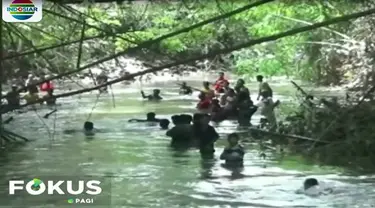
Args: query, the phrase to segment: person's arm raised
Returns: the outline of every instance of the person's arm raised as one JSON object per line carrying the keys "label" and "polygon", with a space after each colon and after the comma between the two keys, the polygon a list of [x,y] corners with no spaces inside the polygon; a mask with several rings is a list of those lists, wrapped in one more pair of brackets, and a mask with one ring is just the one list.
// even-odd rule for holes
{"label": "person's arm raised", "polygon": [[142,98],[146,99],[147,98],[149,97],[147,96],[146,96],[143,90],[141,92]]}

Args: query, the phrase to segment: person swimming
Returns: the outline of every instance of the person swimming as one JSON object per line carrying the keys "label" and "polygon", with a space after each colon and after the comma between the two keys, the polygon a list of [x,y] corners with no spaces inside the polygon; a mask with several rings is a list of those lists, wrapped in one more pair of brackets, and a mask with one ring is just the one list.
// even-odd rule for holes
{"label": "person swimming", "polygon": [[161,119],[159,123],[159,127],[160,126],[162,130],[166,130],[170,128],[169,127],[170,121],[167,119]]}
{"label": "person swimming", "polygon": [[163,99],[160,95],[160,91],[159,89],[155,89],[154,88],[153,93],[152,95],[145,95],[144,91],[141,91],[142,98],[147,99],[150,101],[159,101]]}
{"label": "person swimming", "polygon": [[318,186],[319,184],[317,179],[313,178],[308,178],[304,181],[303,188],[304,186],[304,190],[310,189],[311,187]]}
{"label": "person swimming", "polygon": [[324,195],[329,194],[333,192],[333,190],[330,186],[329,188],[326,183],[320,182],[315,178],[308,178],[304,180],[303,187],[297,190],[296,193],[300,194],[304,194],[312,196]]}
{"label": "person swimming", "polygon": [[188,86],[187,86],[186,82],[182,82],[179,92],[179,94],[184,95],[189,95],[193,93],[192,88]]}
{"label": "person swimming", "polygon": [[156,114],[154,112],[150,112],[146,114],[146,119],[131,119],[127,122],[160,122],[161,119],[156,118]]}
{"label": "person swimming", "polygon": [[86,136],[94,136],[96,132],[97,133],[102,132],[101,130],[97,129],[94,127],[94,123],[89,121],[85,121],[83,125],[83,129],[72,129],[64,130],[63,132],[66,134],[70,134],[79,133],[83,132]]}
{"label": "person swimming", "polygon": [[233,133],[229,134],[227,139],[228,143],[227,148],[226,146],[220,157],[221,160],[225,160],[225,164],[226,166],[235,167],[239,167],[243,166],[243,160],[245,153],[244,148],[239,143],[240,139],[238,134],[236,133]]}
{"label": "person swimming", "polygon": [[89,121],[86,121],[84,124],[83,130],[85,135],[87,136],[91,136],[95,135],[96,131],[97,131],[94,127],[94,123]]}

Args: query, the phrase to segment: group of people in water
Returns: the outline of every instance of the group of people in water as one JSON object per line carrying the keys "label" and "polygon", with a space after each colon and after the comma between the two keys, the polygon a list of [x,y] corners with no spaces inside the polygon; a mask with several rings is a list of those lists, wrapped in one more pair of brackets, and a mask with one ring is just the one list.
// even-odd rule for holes
{"label": "group of people in water", "polygon": [[[224,77],[224,73],[220,73],[218,78],[212,86],[209,82],[203,82],[203,89],[196,89],[188,86],[186,82],[182,82],[180,88],[179,93],[183,95],[191,95],[195,89],[200,92],[198,96],[199,100],[196,107],[199,111],[211,114],[210,115],[210,120],[217,122],[230,119],[233,120],[237,120],[240,126],[249,126],[253,114],[261,107],[261,115],[264,116],[261,123],[270,130],[275,130],[277,126],[276,117],[274,112],[274,108],[279,105],[279,101],[274,102],[272,98],[274,93],[268,83],[263,81],[263,76],[259,75],[256,78],[259,83],[258,100],[260,100],[259,105],[254,105],[254,103],[251,99],[249,89],[245,86],[245,82],[243,79],[239,79],[234,87],[230,87],[229,81]],[[162,100],[159,89],[154,89],[152,95],[146,95],[142,90],[141,93],[142,97],[151,101],[158,101]]]}
{"label": "group of people in water", "polygon": [[[184,81],[181,85],[179,93],[183,95],[191,95],[194,90],[199,90],[199,101],[196,106],[199,112],[192,115],[187,114],[175,115],[171,116],[171,122],[167,119],[157,118],[154,112],[148,113],[145,119],[132,119],[128,122],[147,122],[158,123],[161,129],[166,130],[166,136],[171,137],[170,146],[176,149],[184,151],[193,148],[197,148],[203,158],[213,158],[215,150],[214,145],[219,138],[219,134],[216,132],[215,128],[210,125],[210,121],[219,122],[228,119],[237,119],[241,126],[249,126],[251,118],[258,108],[253,102],[250,97],[250,93],[243,79],[239,79],[233,90],[228,80],[224,78],[224,73],[220,73],[219,77],[211,89],[211,85],[208,81],[203,83],[203,89],[195,89],[189,86]],[[237,133],[228,134],[228,145],[224,150],[220,157],[221,159],[226,161],[226,165],[231,166],[241,166],[243,163],[243,158],[245,154],[244,148],[239,144],[240,138]],[[264,82],[262,76],[257,76],[257,79],[260,84],[258,100],[259,98],[264,104],[262,112],[268,121],[276,122],[275,119],[270,117],[270,115],[274,116],[273,109],[275,105],[272,100],[272,90],[268,83]],[[152,101],[161,101],[160,89],[154,89],[152,94],[148,95],[141,91],[142,98]],[[92,122],[85,122],[84,129],[87,135],[91,135],[96,132]],[[169,127],[172,122],[174,126],[171,128]],[[270,114],[267,111],[272,111]]]}
{"label": "group of people in water", "polygon": [[[42,100],[39,104],[56,105],[56,100],[53,93],[55,88],[53,83],[47,79],[51,77],[47,75],[40,79],[35,77],[34,75],[30,74],[24,84],[20,85],[13,83],[11,89],[4,97],[6,100],[8,102],[0,107],[7,109],[7,108],[14,109],[18,108],[21,103],[21,99],[24,99],[26,102],[26,104],[32,103],[36,103],[40,100]],[[46,93],[41,98],[39,95],[39,91]],[[22,88],[26,93],[21,97]],[[43,82],[39,86],[35,85],[40,82]],[[43,80],[47,80],[44,83]]]}

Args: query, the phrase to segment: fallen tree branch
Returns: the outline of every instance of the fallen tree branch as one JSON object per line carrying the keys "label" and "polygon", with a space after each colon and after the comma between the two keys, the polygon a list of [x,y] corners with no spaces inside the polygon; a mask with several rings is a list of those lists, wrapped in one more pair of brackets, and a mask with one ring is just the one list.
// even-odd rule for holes
{"label": "fallen tree branch", "polygon": [[325,141],[323,141],[307,137],[296,135],[286,134],[282,134],[274,132],[271,132],[269,131],[256,128],[249,128],[250,132],[255,132],[259,133],[266,134],[279,137],[289,138],[302,140],[306,140],[315,142],[320,143],[324,143],[328,144],[331,142]]}
{"label": "fallen tree branch", "polygon": [[[342,16],[308,26],[292,29],[284,32],[253,40],[229,48],[223,49],[192,58],[179,61],[161,66],[156,67],[124,76],[107,82],[103,84],[88,88],[53,96],[53,98],[67,97],[74,95],[88,92],[99,89],[103,87],[127,80],[131,80],[135,77],[144,75],[145,74],[160,71],[166,68],[170,68],[174,66],[185,64],[193,61],[202,60],[213,57],[220,54],[225,54],[237,50],[259,44],[266,42],[274,41],[281,38],[305,32],[322,27],[344,21],[347,21],[351,19],[358,18],[363,16],[370,15],[375,13],[375,9],[371,9],[365,11]],[[49,98],[45,98],[32,103],[22,105],[18,108],[20,108],[38,103],[45,101]],[[4,113],[11,111],[17,108],[9,108]]]}
{"label": "fallen tree branch", "polygon": [[[270,2],[275,0],[262,0],[245,6],[225,14],[221,15],[215,17],[198,23],[189,27],[181,29],[176,31],[159,37],[151,40],[145,41],[134,47],[128,48],[123,51],[107,57],[101,59],[75,70],[60,74],[56,76],[50,78],[45,81],[49,81],[61,78],[84,70],[90,68],[94,66],[127,54],[128,53],[140,49],[148,47],[161,41],[180,34],[185,33],[197,28],[205,25],[234,15],[260,5]],[[36,83],[35,85],[43,84],[41,83]],[[85,26],[91,27],[91,25],[87,25]],[[76,22],[78,20],[72,19]],[[20,89],[23,90],[25,89]]]}
{"label": "fallen tree branch", "polygon": [[[274,16],[289,20],[308,25],[312,25],[315,24],[307,21],[306,21],[294,18],[288,17],[282,15],[272,14]],[[322,27],[321,29],[331,32],[342,37],[346,40],[351,40],[352,42],[353,38],[350,37],[333,29],[326,27]]]}

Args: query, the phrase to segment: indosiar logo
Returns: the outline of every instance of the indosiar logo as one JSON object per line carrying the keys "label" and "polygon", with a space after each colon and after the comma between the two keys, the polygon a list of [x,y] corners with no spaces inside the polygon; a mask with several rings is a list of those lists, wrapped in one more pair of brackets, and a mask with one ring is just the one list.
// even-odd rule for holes
{"label": "indosiar logo", "polygon": [[35,1],[27,0],[3,0],[2,3],[3,10],[2,15],[3,20],[7,22],[37,22],[41,21],[42,17],[42,0],[33,0]]}

